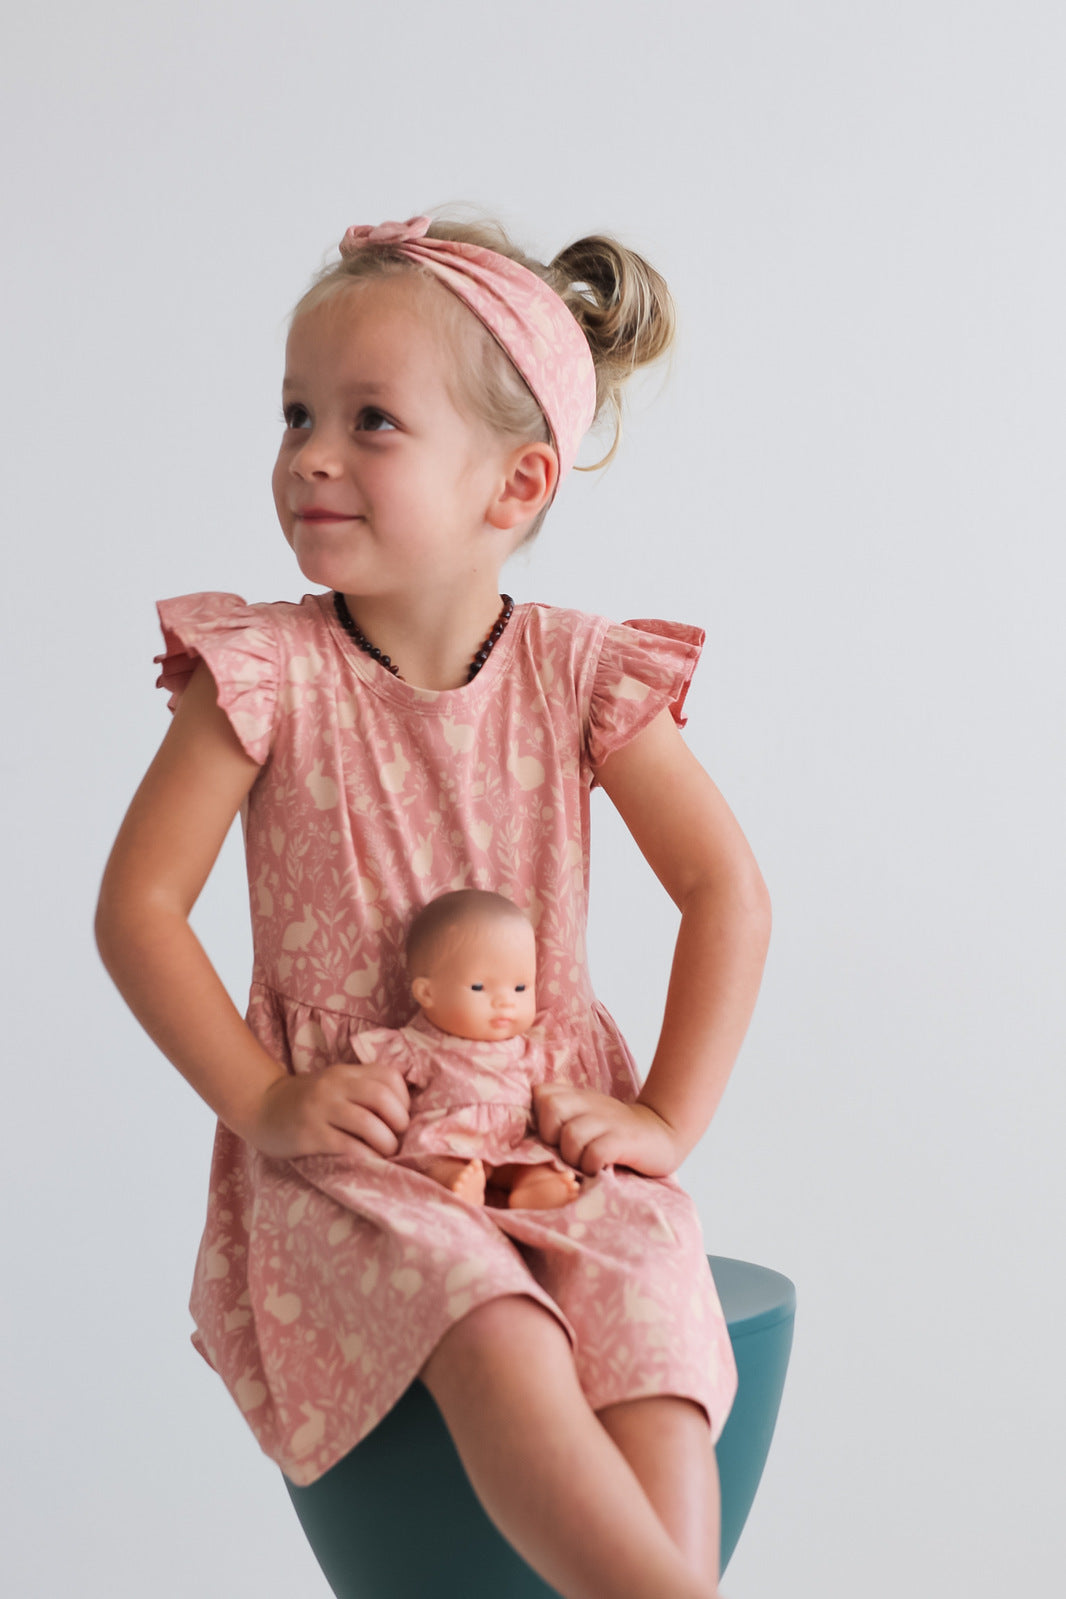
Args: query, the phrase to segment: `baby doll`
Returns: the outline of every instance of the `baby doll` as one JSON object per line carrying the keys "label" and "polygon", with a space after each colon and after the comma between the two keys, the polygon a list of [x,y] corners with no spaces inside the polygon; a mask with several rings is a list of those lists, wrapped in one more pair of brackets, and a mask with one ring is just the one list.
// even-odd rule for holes
{"label": "baby doll", "polygon": [[511,901],[482,890],[461,890],[438,897],[417,915],[406,938],[407,969],[419,1013],[404,1028],[365,1030],[352,1041],[360,1061],[389,1060],[399,1067],[412,1090],[411,1119],[395,1159],[425,1173],[470,1203],[484,1204],[487,1189],[504,1194],[509,1208],[558,1208],[579,1193],[579,1175],[553,1150],[531,1135],[531,1089],[546,1076],[549,1058],[547,1042],[532,1028],[535,1012],[536,947],[532,924]]}

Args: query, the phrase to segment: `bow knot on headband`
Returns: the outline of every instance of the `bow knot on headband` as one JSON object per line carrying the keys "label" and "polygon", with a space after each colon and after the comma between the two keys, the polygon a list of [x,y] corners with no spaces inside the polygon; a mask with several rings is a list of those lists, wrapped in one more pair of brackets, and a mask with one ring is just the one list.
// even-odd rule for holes
{"label": "bow knot on headband", "polygon": [[349,257],[368,245],[403,243],[423,238],[430,225],[430,219],[425,216],[410,218],[407,222],[389,221],[376,225],[355,225],[348,228],[339,246],[342,257]]}
{"label": "bow knot on headband", "polygon": [[499,252],[464,242],[427,238],[430,219],[422,215],[405,221],[348,227],[339,247],[345,259],[375,246],[391,247],[418,263],[468,306],[506,353],[534,395],[546,419],[558,457],[560,481],[571,468],[583,437],[596,412],[596,375],[588,342],[578,323],[560,296],[533,272]]}

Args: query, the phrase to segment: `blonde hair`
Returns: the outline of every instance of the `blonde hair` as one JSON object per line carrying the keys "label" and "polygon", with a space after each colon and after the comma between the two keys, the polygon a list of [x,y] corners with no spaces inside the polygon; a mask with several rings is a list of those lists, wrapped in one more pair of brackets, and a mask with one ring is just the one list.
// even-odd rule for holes
{"label": "blonde hair", "polygon": [[[440,217],[431,223],[427,236],[481,246],[505,255],[533,272],[559,294],[586,335],[595,367],[597,407],[593,426],[609,418],[614,429],[610,447],[599,462],[575,470],[592,471],[607,465],[616,455],[622,431],[622,399],[625,383],[636,371],[660,359],[671,347],[675,329],[674,304],[664,279],[643,257],[608,236],[596,234],[576,240],[544,265],[517,248],[500,224],[486,218],[468,222]],[[383,245],[357,252],[323,269],[293,311],[293,320],[355,283],[408,272],[441,290],[432,303],[456,356],[453,379],[457,404],[505,437],[551,443],[550,431],[536,399],[500,345],[467,307],[399,249]],[[533,538],[546,512],[542,510],[526,538]]]}
{"label": "blonde hair", "polygon": [[485,920],[520,922],[533,932],[528,917],[511,901],[496,893],[484,890],[467,889],[448,892],[429,902],[414,918],[407,933],[405,950],[408,975],[411,979],[427,975],[445,948],[449,936],[469,924],[484,924]]}

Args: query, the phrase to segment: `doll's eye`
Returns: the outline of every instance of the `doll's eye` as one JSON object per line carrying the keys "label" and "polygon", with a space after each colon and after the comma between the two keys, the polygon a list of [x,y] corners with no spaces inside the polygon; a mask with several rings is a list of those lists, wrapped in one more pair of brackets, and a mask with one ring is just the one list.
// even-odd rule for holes
{"label": "doll's eye", "polygon": [[475,992],[482,992],[485,986],[481,983],[476,983],[471,985],[472,990]]}
{"label": "doll's eye", "polygon": [[310,424],[310,417],[308,412],[302,404],[296,403],[290,403],[283,408],[283,419],[287,428],[292,429],[306,429]]}
{"label": "doll's eye", "polygon": [[520,984],[515,986],[515,991],[519,993],[526,992],[526,984]]}

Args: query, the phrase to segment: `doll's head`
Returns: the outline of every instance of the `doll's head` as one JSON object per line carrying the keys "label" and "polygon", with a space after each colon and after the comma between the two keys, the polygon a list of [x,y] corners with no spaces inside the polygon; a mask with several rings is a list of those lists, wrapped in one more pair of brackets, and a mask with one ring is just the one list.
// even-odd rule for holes
{"label": "doll's head", "polygon": [[536,1011],[536,949],[533,928],[524,914],[509,899],[483,890],[459,890],[436,898],[416,916],[407,936],[407,965],[413,997],[427,1019],[443,1031],[459,1037],[483,1041],[509,1039],[529,1029]]}

